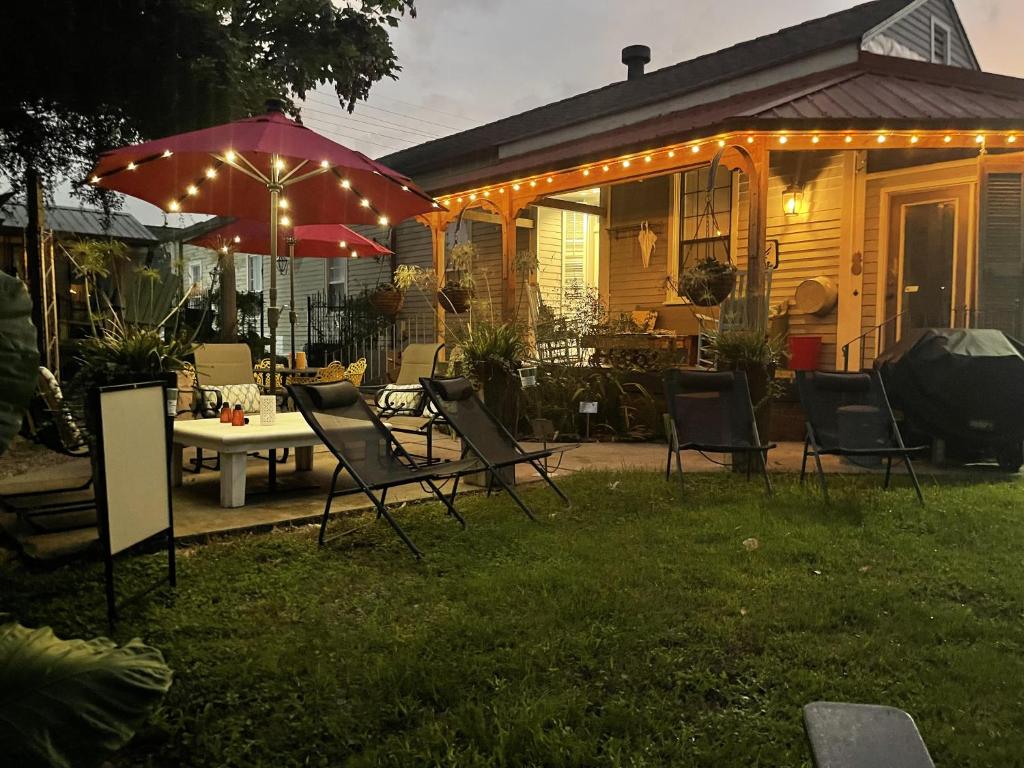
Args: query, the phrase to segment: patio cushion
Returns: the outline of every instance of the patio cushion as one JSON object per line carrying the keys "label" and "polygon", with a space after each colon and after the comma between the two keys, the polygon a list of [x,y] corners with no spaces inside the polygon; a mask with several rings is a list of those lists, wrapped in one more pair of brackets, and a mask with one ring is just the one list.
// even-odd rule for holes
{"label": "patio cushion", "polygon": [[443,380],[435,380],[435,384],[443,399],[449,401],[459,401],[471,398],[475,391],[470,381],[463,377]]}
{"label": "patio cushion", "polygon": [[81,445],[85,442],[82,434],[72,415],[64,407],[62,389],[60,383],[48,368],[40,365],[39,370],[40,379],[39,389],[47,408],[53,415],[55,425],[62,440],[67,448],[73,448]]}
{"label": "patio cushion", "polygon": [[818,389],[830,391],[861,392],[870,390],[871,386],[870,376],[866,374],[846,374],[815,372],[812,381]]}
{"label": "patio cushion", "polygon": [[320,410],[332,410],[338,408],[346,408],[357,402],[360,398],[359,390],[349,381],[342,381],[328,384],[305,385],[311,395],[312,399]]}
{"label": "patio cushion", "polygon": [[201,385],[197,387],[202,400],[202,411],[206,414],[215,414],[222,404],[226,403],[232,407],[237,404],[241,405],[244,412],[249,413],[255,413],[259,411],[261,389],[254,383],[215,386]]}
{"label": "patio cushion", "polygon": [[378,408],[393,412],[412,413],[418,413],[422,410],[425,394],[421,384],[413,385],[387,385],[377,393],[375,404]]}

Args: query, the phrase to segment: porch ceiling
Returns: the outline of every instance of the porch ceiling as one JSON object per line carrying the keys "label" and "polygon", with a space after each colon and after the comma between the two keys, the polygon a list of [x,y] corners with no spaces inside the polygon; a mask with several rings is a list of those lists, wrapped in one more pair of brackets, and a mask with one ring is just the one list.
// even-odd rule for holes
{"label": "porch ceiling", "polygon": [[[842,131],[952,134],[945,146],[972,146],[978,133],[1024,132],[1024,80],[862,53],[858,63],[609,131],[444,177],[431,190],[437,197],[518,181],[635,154],[639,156],[662,147],[746,132],[762,134],[770,132],[822,132],[821,140],[811,147],[794,142],[774,150],[859,148],[860,141],[851,146]],[[704,162],[703,152],[691,160]]]}

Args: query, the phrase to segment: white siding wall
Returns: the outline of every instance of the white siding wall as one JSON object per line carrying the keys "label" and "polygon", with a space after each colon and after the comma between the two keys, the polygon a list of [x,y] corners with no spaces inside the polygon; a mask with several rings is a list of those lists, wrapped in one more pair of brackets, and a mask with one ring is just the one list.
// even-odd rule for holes
{"label": "white siding wall", "polygon": [[893,40],[906,47],[926,61],[932,61],[932,17],[950,27],[950,65],[974,69],[975,67],[970,55],[968,42],[961,33],[955,9],[949,0],[929,0],[911,13],[882,30],[880,34]]}
{"label": "white siding wall", "polygon": [[536,224],[536,253],[538,261],[537,282],[541,297],[546,307],[556,312],[560,311],[562,300],[562,211],[556,209],[540,207],[535,209],[537,213]]}

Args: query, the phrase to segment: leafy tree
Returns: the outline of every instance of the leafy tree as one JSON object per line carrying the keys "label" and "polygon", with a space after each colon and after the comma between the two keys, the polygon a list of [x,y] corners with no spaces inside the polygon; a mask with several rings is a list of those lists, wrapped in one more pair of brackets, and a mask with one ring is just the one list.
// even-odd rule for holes
{"label": "leafy tree", "polygon": [[[267,97],[283,97],[293,113],[294,102],[319,84],[332,84],[340,104],[351,110],[380,78],[396,76],[400,68],[388,34],[406,13],[415,16],[414,0],[103,0],[34,0],[5,6],[4,66],[0,70],[0,179],[14,189],[28,192],[30,216],[35,219],[38,188],[66,178],[73,182],[73,193],[94,204],[117,205],[109,193],[80,183],[99,152],[131,142],[211,125],[261,111]],[[30,221],[29,250],[38,251],[38,221]]]}

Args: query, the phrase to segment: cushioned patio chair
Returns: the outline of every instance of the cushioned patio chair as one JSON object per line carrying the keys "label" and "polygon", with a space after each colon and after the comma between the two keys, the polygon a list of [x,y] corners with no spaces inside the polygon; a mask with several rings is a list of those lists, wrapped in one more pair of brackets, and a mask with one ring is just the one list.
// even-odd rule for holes
{"label": "cushioned patio chair", "polygon": [[[193,415],[197,418],[218,418],[222,405],[227,404],[232,407],[239,403],[246,415],[259,413],[261,389],[254,371],[250,347],[243,343],[201,344],[194,351],[195,382],[192,403]],[[211,469],[219,469],[219,459],[214,457],[211,464],[204,464],[203,449],[197,447],[195,458],[191,460],[196,474],[205,466]],[[287,461],[290,452],[286,448],[280,457],[274,459],[278,464]],[[280,395],[279,402],[283,402],[283,391],[279,389]],[[255,453],[256,458],[266,458]]]}
{"label": "cushioned patio chair", "polygon": [[666,470],[666,480],[670,479],[673,453],[681,483],[685,489],[681,455],[683,451],[740,455],[746,460],[746,472],[749,480],[755,457],[760,465],[767,491],[770,495],[773,489],[767,467],[768,452],[777,446],[762,441],[758,430],[746,375],[741,371],[716,372],[669,369],[663,374],[668,415],[669,443]]}
{"label": "cushioned patio chair", "polygon": [[374,394],[374,404],[382,421],[387,422],[392,431],[407,434],[424,436],[426,443],[426,461],[433,462],[433,428],[441,422],[436,411],[427,412],[428,400],[420,380],[433,378],[445,344],[431,343],[408,344],[402,352],[399,372],[394,383],[382,387],[366,388],[362,391]]}
{"label": "cushioned patio chair", "polygon": [[[73,458],[89,458],[90,452],[85,432],[64,399],[60,383],[48,368],[40,366],[36,392],[31,401],[25,417],[24,436],[51,450]],[[92,486],[93,478],[91,472],[84,483],[44,490],[2,495],[2,499],[21,521],[39,530],[56,530],[56,528],[37,525],[33,519],[95,509],[95,498],[77,498],[61,501],[61,497],[68,495],[80,495]],[[58,526],[63,530],[95,525],[94,519]]]}
{"label": "cushioned patio chair", "polygon": [[542,461],[569,448],[563,447],[527,452],[477,397],[471,382],[463,377],[448,379],[421,379],[421,383],[434,408],[463,443],[462,456],[475,456],[488,471],[488,493],[497,482],[531,519],[536,519],[531,510],[513,488],[513,484],[502,470],[513,472],[518,464],[530,464],[568,507],[570,500],[551,478]]}
{"label": "cushioned patio chair", "polygon": [[911,716],[902,710],[884,706],[825,702],[816,702],[804,706],[804,723],[816,768],[935,768],[926,746]]}
{"label": "cushioned patio chair", "polygon": [[[454,506],[457,482],[449,498],[441,490],[437,482],[482,470],[479,462],[468,460],[419,467],[367,405],[358,389],[349,381],[320,384],[295,384],[288,387],[299,411],[338,461],[330,486],[320,527],[319,542],[322,546],[327,540],[326,531],[333,499],[339,496],[357,493],[366,494],[376,509],[378,519],[383,517],[418,559],[422,555],[385,506],[389,488],[413,484],[425,485],[444,505],[448,514],[465,527],[465,522]],[[339,476],[344,469],[355,484],[354,488],[337,489]],[[347,531],[330,538],[347,535],[355,531]]]}
{"label": "cushioned patio chair", "polygon": [[813,455],[823,495],[828,500],[828,489],[820,458],[823,454],[855,458],[878,457],[887,460],[884,487],[889,488],[893,459],[903,460],[920,503],[924,503],[922,491],[910,455],[927,450],[927,446],[908,447],[904,444],[878,371],[867,373],[797,372],[797,385],[801,404],[806,416],[806,433],[800,479],[804,483],[808,455]]}

